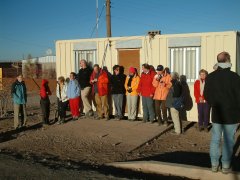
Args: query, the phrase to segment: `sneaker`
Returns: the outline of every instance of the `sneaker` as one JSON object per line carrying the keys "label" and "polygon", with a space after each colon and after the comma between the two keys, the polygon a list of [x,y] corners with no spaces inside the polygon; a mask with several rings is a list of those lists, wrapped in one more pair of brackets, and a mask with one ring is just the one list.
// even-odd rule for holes
{"label": "sneaker", "polygon": [[148,121],[143,119],[143,121],[141,122],[145,123]]}
{"label": "sneaker", "polygon": [[109,121],[110,119],[109,115],[106,119],[106,121]]}
{"label": "sneaker", "polygon": [[223,174],[227,174],[230,173],[231,169],[232,168],[222,168],[222,172]]}
{"label": "sneaker", "polygon": [[74,121],[78,120],[78,117],[73,117],[73,121]]}
{"label": "sneaker", "polygon": [[206,127],[204,127],[204,132],[208,132],[208,128]]}
{"label": "sneaker", "polygon": [[91,117],[95,114],[94,113],[91,109],[88,113],[88,116]]}
{"label": "sneaker", "polygon": [[97,116],[93,118],[96,120],[100,120],[102,118],[98,116]]}
{"label": "sneaker", "polygon": [[164,121],[164,126],[168,126],[168,122],[166,121]]}
{"label": "sneaker", "polygon": [[212,166],[211,171],[215,173],[218,172],[218,166]]}
{"label": "sneaker", "polygon": [[203,131],[205,129],[201,126],[198,127],[199,132]]}
{"label": "sneaker", "polygon": [[158,120],[158,122],[159,126],[163,125],[163,121],[162,120]]}

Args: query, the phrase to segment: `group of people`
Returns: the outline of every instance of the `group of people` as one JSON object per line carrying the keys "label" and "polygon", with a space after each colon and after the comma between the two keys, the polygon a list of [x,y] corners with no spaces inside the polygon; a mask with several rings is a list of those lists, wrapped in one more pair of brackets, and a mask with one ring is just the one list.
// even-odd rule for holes
{"label": "group of people", "polygon": [[[142,97],[143,122],[152,122],[157,121],[159,125],[168,125],[168,120],[172,119],[176,135],[182,133],[181,120],[187,120],[186,112],[191,110],[193,106],[192,100],[187,82],[187,78],[183,75],[179,76],[177,72],[170,73],[169,68],[158,65],[156,69],[148,64],[143,64],[141,76],[135,67],[129,67],[127,77],[124,73],[124,67],[117,65],[113,66],[113,74],[109,73],[106,68],[101,68],[97,63],[92,68],[88,66],[86,60],[81,60],[78,74],[71,72],[68,80],[59,76],[56,91],[56,95],[58,99],[58,108],[59,116],[58,125],[65,122],[67,108],[69,105],[73,120],[77,120],[80,116],[84,108],[85,117],[93,117],[96,119],[103,119],[110,120],[110,116],[109,97],[111,96],[115,109],[115,117],[119,120],[123,119],[125,111],[124,100],[126,96],[128,120],[133,121],[137,119],[139,97]],[[208,131],[210,112],[212,108],[212,137],[210,149],[210,153],[213,172],[218,171],[220,153],[218,149],[221,138],[223,132],[224,141],[222,155],[222,169],[224,173],[229,171],[234,141],[234,134],[240,121],[240,77],[235,73],[231,71],[230,55],[226,52],[222,52],[217,57],[218,62],[214,67],[215,71],[209,74],[206,70],[202,69],[199,73],[199,79],[194,82],[194,95],[198,110],[198,123],[199,131],[203,130]],[[14,104],[14,126],[16,129],[26,125],[26,108],[27,98],[26,87],[22,79],[22,75],[19,75],[12,86],[12,93]],[[40,89],[40,102],[43,116],[43,123],[49,124],[49,119],[50,105],[49,96],[51,92],[48,85],[48,81],[44,79]],[[92,103],[96,108],[96,116],[92,108]],[[17,120],[21,109],[21,121]]]}

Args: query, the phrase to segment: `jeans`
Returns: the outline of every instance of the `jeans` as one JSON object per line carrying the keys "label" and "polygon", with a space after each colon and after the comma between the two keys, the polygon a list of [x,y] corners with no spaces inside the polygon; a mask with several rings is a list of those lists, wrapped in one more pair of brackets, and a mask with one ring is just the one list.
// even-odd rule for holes
{"label": "jeans", "polygon": [[[233,149],[235,142],[235,138],[234,138],[237,127],[237,124],[222,124],[212,123],[212,134],[210,146],[210,154],[211,162],[212,166],[219,166],[220,151],[222,148],[222,159],[221,157],[222,167],[225,168],[230,168],[232,153],[233,153]],[[220,147],[222,135],[223,135],[223,142],[222,147]]]}
{"label": "jeans", "polygon": [[112,94],[112,98],[114,102],[115,110],[115,115],[119,117],[120,118],[124,117],[123,116],[123,100],[124,94]]}
{"label": "jeans", "polygon": [[197,104],[198,110],[198,119],[199,127],[207,127],[209,123],[210,111],[210,105],[209,107],[208,103],[199,103]]}
{"label": "jeans", "polygon": [[150,97],[146,97],[142,96],[143,113],[143,120],[146,121],[151,120],[149,121],[154,121],[155,116],[154,107],[154,102],[152,98]]}

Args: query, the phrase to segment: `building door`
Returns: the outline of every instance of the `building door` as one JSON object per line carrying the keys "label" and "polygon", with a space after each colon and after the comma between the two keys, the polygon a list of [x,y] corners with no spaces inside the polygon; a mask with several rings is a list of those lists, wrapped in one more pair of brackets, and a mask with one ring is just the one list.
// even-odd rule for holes
{"label": "building door", "polygon": [[[118,63],[119,65],[124,67],[124,74],[128,75],[128,71],[130,67],[132,67],[136,68],[139,75],[140,77],[140,50],[138,49],[120,49],[122,50],[118,50]],[[125,98],[124,102],[125,108],[125,112],[127,112],[127,103]],[[139,101],[138,104],[138,114],[140,113],[141,115],[141,108],[139,106]]]}
{"label": "building door", "polygon": [[119,49],[118,52],[118,61],[119,65],[124,67],[124,74],[128,75],[128,71],[131,66],[137,68],[139,75],[140,69],[140,50],[138,49]]}

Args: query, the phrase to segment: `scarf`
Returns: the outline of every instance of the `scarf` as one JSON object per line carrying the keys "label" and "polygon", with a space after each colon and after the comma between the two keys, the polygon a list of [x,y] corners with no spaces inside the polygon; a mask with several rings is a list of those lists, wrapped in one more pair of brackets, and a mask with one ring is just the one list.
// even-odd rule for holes
{"label": "scarf", "polygon": [[129,74],[129,80],[127,84],[128,87],[131,87],[132,81],[132,80],[134,76],[130,76]]}
{"label": "scarf", "polygon": [[199,79],[200,83],[200,95],[203,96],[203,93],[205,84],[205,80]]}
{"label": "scarf", "polygon": [[215,70],[219,67],[223,69],[230,68],[232,67],[232,64],[229,62],[225,62],[227,63],[216,63],[213,68]]}

